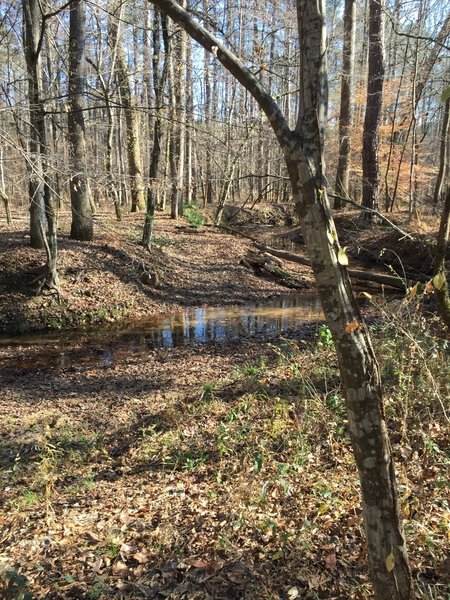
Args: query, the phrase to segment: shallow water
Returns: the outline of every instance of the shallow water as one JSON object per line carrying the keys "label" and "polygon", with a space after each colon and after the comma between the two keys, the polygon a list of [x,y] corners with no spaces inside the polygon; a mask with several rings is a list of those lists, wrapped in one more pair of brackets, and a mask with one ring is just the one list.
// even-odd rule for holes
{"label": "shallow water", "polygon": [[[12,337],[0,336],[0,346],[20,346],[20,353],[6,361],[9,367],[28,370],[35,368],[63,368],[80,364],[97,364],[110,365],[125,359],[128,355],[143,354],[157,348],[170,348],[210,342],[229,342],[244,337],[254,336],[263,337],[278,334],[303,324],[324,318],[318,297],[310,292],[297,295],[289,295],[272,298],[257,304],[238,306],[190,308],[168,315],[157,316],[146,319],[123,320],[114,324],[102,324],[88,329],[25,335]],[[38,351],[28,353],[26,349]]]}

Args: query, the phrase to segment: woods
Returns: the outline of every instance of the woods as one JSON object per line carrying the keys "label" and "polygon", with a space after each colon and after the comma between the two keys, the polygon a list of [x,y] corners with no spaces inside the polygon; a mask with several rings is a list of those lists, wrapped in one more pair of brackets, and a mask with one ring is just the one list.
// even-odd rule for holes
{"label": "woods", "polygon": [[[7,45],[1,52],[1,193],[6,213],[6,235],[17,215],[29,210],[28,234],[31,247],[45,252],[45,267],[37,270],[35,293],[43,298],[41,308],[67,318],[75,300],[64,300],[64,281],[72,275],[65,258],[62,279],[58,264],[58,230],[70,208],[70,239],[81,243],[74,257],[100,255],[111,219],[138,227],[123,237],[123,247],[110,253],[129,263],[131,275],[121,275],[121,284],[148,285],[150,295],[162,307],[165,292],[176,295],[176,282],[166,285],[168,268],[180,269],[169,250],[179,232],[204,234],[198,225],[220,226],[228,207],[237,215],[256,213],[260,206],[292,206],[291,220],[301,227],[301,238],[309,259],[257,242],[259,250],[293,263],[310,266],[328,329],[318,345],[333,346],[349,441],[358,473],[369,573],[376,600],[408,600],[416,597],[408,555],[388,418],[380,368],[370,331],[349,279],[353,276],[406,291],[406,302],[433,302],[440,315],[439,352],[444,348],[449,309],[447,274],[449,221],[448,114],[450,12],[437,2],[418,0],[412,7],[371,0],[363,7],[350,0],[325,6],[325,2],[213,3],[163,0],[92,4],[80,1],[38,3],[27,1],[2,5],[0,31]],[[390,245],[378,248],[377,262],[385,252],[390,253],[400,262],[385,261],[391,275],[347,268],[351,260],[366,252],[364,236],[382,237],[381,221],[392,233]],[[277,262],[247,251],[237,264],[254,268],[257,273],[299,289],[312,285]],[[135,297],[128,291],[115,305],[91,314],[94,321],[113,320],[135,307]],[[399,251],[406,238],[415,254],[426,253],[428,262],[414,264],[412,275],[403,261],[413,258]],[[173,225],[168,239],[158,233],[166,218],[175,222],[184,217],[194,231]],[[95,287],[85,267],[75,276],[88,282],[76,295],[96,296]],[[18,269],[8,248],[5,261],[5,291],[11,273]],[[37,317],[24,301],[23,316],[11,313],[20,325]],[[201,268],[192,254],[193,290]],[[449,425],[445,405],[439,399],[440,418]],[[422,235],[425,222],[433,234],[432,243]],[[434,333],[420,328],[428,343]],[[429,224],[440,220],[439,230]]]}

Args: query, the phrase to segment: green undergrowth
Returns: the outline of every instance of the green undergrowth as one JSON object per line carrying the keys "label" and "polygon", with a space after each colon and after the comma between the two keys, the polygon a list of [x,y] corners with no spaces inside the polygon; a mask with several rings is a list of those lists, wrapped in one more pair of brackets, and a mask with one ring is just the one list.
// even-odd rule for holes
{"label": "green undergrowth", "polygon": [[195,227],[201,227],[204,223],[204,218],[200,209],[198,205],[194,203],[184,205],[184,216],[188,222],[190,226]]}
{"label": "green undergrowth", "polygon": [[[86,594],[115,590],[118,569],[128,564],[125,583],[146,573],[146,586],[156,575],[151,563],[194,560],[190,568],[210,572],[244,560],[253,565],[251,585],[246,571],[247,598],[274,598],[282,589],[285,596],[312,598],[370,598],[361,518],[358,476],[352,454],[336,356],[330,331],[322,325],[313,341],[279,340],[262,346],[263,352],[216,380],[190,383],[178,401],[148,405],[148,412],[129,413],[99,432],[81,419],[78,423],[53,415],[36,418],[29,427],[36,433],[36,444],[27,464],[20,459],[3,477],[16,493],[7,502],[8,509],[24,515],[45,506],[44,517],[51,522],[58,507],[95,502],[105,524],[85,542],[101,567],[100,583],[70,556],[70,541],[65,543],[66,567],[59,589],[71,589],[77,581]],[[448,408],[449,387],[448,344],[440,335],[440,324],[423,314],[419,299],[409,298],[392,308],[379,307],[384,318],[370,328],[384,381],[386,419],[396,463],[401,507],[419,597],[431,600],[448,600],[444,567],[449,548],[450,508],[446,491],[450,488]],[[112,492],[98,475],[106,471],[114,474],[112,488],[131,515],[139,515],[146,498],[152,507],[147,521],[116,519],[100,512],[98,497]],[[187,596],[177,595],[178,583],[170,581],[164,590],[168,597],[194,597],[203,584],[187,577]],[[124,545],[139,548],[139,557],[128,562]],[[8,427],[16,432],[21,425],[13,420]],[[230,579],[235,590],[243,581]]]}

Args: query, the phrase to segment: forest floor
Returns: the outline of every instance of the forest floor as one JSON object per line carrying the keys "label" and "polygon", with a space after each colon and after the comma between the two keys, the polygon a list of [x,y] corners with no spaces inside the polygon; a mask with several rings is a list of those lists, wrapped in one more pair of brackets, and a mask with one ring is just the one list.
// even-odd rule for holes
{"label": "forest floor", "polygon": [[[4,345],[0,347],[1,391],[0,464],[0,597],[7,599],[160,598],[187,599],[370,599],[357,473],[351,451],[335,353],[328,331],[317,324],[287,335],[155,349],[137,348],[112,360],[76,361],[76,353],[86,341],[81,333],[73,339],[69,361],[42,360],[42,353],[54,358],[67,350],[56,342],[46,346]],[[168,312],[187,306],[241,304],[287,292],[278,283],[259,277],[239,263],[251,245],[250,241],[205,227],[197,231],[178,227],[167,218],[158,218],[152,254],[146,254],[138,245],[142,217],[127,217],[119,228],[110,220],[92,244],[73,243],[63,231],[60,244],[63,311],[51,295],[33,299],[31,279],[38,274],[44,257],[27,248],[24,226],[1,232],[1,316],[29,328],[56,327]],[[450,387],[447,341],[437,318],[423,312],[423,295],[410,295],[391,303],[381,303],[371,308],[376,317],[370,325],[383,376],[387,420],[397,467],[402,513],[419,599],[448,600],[450,585],[450,511],[448,501],[450,474],[448,394]],[[406,252],[401,263],[424,274],[428,266],[412,252]],[[156,287],[144,286],[139,279],[144,265],[161,276]],[[373,264],[383,246],[375,236],[363,246]],[[310,287],[312,279],[305,267],[288,267]],[[299,237],[298,228],[280,227],[284,237]],[[357,244],[350,228],[341,234]]]}
{"label": "forest floor", "polygon": [[[25,220],[19,221],[13,229],[0,231],[0,333],[76,327],[104,321],[109,322],[125,317],[136,318],[174,312],[188,306],[204,306],[237,305],[287,293],[287,289],[275,281],[260,277],[240,263],[252,243],[245,238],[209,227],[196,228],[174,222],[166,215],[157,216],[153,244],[150,252],[144,250],[138,243],[142,236],[142,215],[125,215],[122,222],[117,222],[112,215],[97,215],[95,242],[78,242],[70,239],[68,215],[63,215],[60,221],[58,266],[61,285],[61,302],[57,302],[55,296],[46,294],[36,296],[35,291],[45,260],[45,251],[33,250],[28,246]],[[305,287],[312,286],[311,272],[300,265],[293,265],[288,269],[305,281]],[[157,284],[148,284],[145,277],[156,274]]]}
{"label": "forest floor", "polygon": [[[122,222],[117,222],[111,213],[96,215],[95,242],[77,242],[69,238],[69,214],[60,215],[58,265],[61,284],[60,302],[52,295],[35,293],[45,262],[45,252],[28,247],[27,214],[17,214],[13,228],[5,229],[4,219],[0,219],[0,333],[15,333],[53,329],[61,329],[117,320],[124,317],[137,318],[173,312],[187,306],[240,305],[285,294],[290,291],[274,278],[260,277],[240,263],[253,244],[250,240],[210,227],[193,227],[176,223],[164,215],[157,216],[153,246],[150,253],[137,244],[142,236],[142,215],[125,214]],[[422,280],[430,276],[437,229],[436,218],[428,219],[428,224],[414,224],[414,240],[410,240],[385,227],[362,229],[358,226],[357,213],[346,211],[335,217],[341,242],[351,257],[351,266],[365,266],[390,273],[385,263],[402,277],[405,272]],[[282,223],[290,215],[268,208],[238,213],[236,227],[245,229],[248,234],[263,240],[270,245],[278,243],[289,249],[292,242],[299,244],[294,251],[302,252],[302,236],[298,226],[287,226]],[[308,289],[314,287],[310,269],[294,263],[286,263],[285,268]],[[400,215],[394,219],[403,226],[404,216]],[[148,282],[156,274],[157,282]]]}

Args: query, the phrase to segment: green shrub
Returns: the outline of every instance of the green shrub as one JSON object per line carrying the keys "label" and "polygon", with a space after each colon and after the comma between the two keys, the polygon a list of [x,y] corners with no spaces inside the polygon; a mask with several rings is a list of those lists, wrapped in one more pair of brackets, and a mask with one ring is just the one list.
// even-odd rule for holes
{"label": "green shrub", "polygon": [[204,223],[204,219],[200,211],[199,207],[195,204],[186,204],[184,208],[184,215],[188,222],[192,227],[201,227]]}

